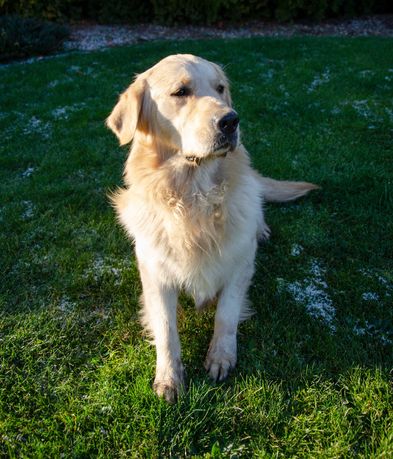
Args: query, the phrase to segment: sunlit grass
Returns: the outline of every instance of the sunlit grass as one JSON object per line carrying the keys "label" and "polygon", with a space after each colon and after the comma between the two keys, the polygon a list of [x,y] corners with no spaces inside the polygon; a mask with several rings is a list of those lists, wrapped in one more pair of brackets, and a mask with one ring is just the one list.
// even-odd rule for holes
{"label": "sunlit grass", "polygon": [[[258,39],[145,44],[86,54],[70,54],[28,64],[19,63],[0,68],[0,225],[1,263],[0,336],[0,455],[25,457],[233,457],[390,457],[393,453],[391,370],[392,356],[393,150],[393,71],[392,40],[379,38],[339,39],[320,38]],[[302,179],[321,184],[322,190],[294,204],[267,207],[267,220],[272,229],[272,239],[259,249],[256,273],[250,296],[256,315],[239,329],[239,366],[226,383],[216,386],[208,380],[202,365],[212,331],[212,312],[196,315],[188,298],[181,298],[180,332],[189,388],[174,407],[157,399],[151,389],[155,356],[138,323],[138,299],[141,287],[131,246],[116,222],[106,194],[120,184],[125,153],[103,125],[120,92],[129,84],[134,73],[142,71],[167,54],[189,51],[224,65],[232,83],[234,104],[241,117],[242,140],[259,172],[277,178]]]}

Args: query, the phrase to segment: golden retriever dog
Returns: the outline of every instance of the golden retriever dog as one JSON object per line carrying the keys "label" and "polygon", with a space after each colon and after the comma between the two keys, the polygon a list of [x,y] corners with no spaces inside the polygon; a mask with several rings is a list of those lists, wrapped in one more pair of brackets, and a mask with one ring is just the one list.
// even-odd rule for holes
{"label": "golden retriever dog", "polygon": [[222,381],[235,366],[237,358],[237,331],[239,322],[248,316],[247,293],[253,274],[258,239],[268,237],[269,230],[264,220],[263,201],[287,201],[300,197],[317,186],[304,182],[287,182],[264,178],[251,168],[249,156],[240,141],[239,118],[232,106],[228,80],[219,65],[192,55],[171,55],[137,77],[122,95],[107,120],[107,125],[117,136],[121,145],[133,142],[125,167],[125,186],[112,197],[119,220],[133,240],[142,283],[142,323],[151,336],[156,347],[156,372],[153,390],[169,402],[173,402],[184,385],[184,375],[177,324],[177,306],[179,290],[183,290],[194,297],[196,308],[217,300],[214,330],[204,366],[213,380]]}

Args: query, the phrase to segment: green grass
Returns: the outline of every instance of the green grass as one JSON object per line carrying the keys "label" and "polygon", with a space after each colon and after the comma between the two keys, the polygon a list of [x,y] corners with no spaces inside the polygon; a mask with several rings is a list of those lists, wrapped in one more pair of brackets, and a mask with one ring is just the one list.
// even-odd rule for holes
{"label": "green grass", "polygon": [[[387,458],[393,455],[393,398],[389,372],[393,366],[392,351],[393,255],[393,99],[393,40],[380,38],[298,38],[150,43],[86,54],[70,54],[28,64],[19,63],[0,68],[0,224],[1,268],[0,337],[0,455],[15,457],[285,457],[358,457]],[[180,332],[189,388],[174,407],[157,399],[151,388],[156,353],[144,338],[137,319],[140,282],[131,246],[117,224],[106,194],[120,184],[125,153],[102,123],[114,104],[118,93],[128,85],[134,73],[144,70],[165,55],[189,51],[225,65],[233,86],[233,99],[241,119],[242,137],[256,168],[270,177],[309,180],[322,185],[322,190],[292,205],[267,206],[267,220],[272,229],[272,239],[259,249],[256,273],[250,296],[257,315],[239,328],[239,366],[226,383],[214,386],[201,367],[212,331],[212,312],[196,315],[188,298],[182,298]]]}

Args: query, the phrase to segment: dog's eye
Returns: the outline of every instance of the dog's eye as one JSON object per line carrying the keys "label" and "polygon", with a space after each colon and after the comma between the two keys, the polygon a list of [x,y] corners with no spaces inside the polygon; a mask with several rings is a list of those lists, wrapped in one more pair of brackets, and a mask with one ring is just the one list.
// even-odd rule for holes
{"label": "dog's eye", "polygon": [[173,93],[170,95],[177,97],[185,97],[191,94],[191,90],[188,88],[184,86],[183,86]]}
{"label": "dog's eye", "polygon": [[225,88],[223,85],[218,85],[217,88],[216,87],[218,93],[221,94],[224,92]]}

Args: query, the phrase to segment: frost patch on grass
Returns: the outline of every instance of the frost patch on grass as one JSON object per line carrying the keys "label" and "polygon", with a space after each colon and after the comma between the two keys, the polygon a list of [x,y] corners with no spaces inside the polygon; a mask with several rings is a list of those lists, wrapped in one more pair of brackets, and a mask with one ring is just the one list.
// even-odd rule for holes
{"label": "frost patch on grass", "polygon": [[91,266],[84,271],[83,276],[86,279],[93,279],[97,282],[101,280],[106,277],[112,278],[114,285],[119,286],[122,282],[123,272],[129,269],[131,265],[128,261],[124,260],[104,259],[99,257],[94,260]]}
{"label": "frost patch on grass", "polygon": [[[364,276],[376,282],[382,287],[384,288],[384,296],[386,297],[390,297],[393,293],[393,283],[377,272],[374,271],[370,269],[360,269],[359,272]],[[380,294],[378,299],[379,299],[381,295]]]}
{"label": "frost patch on grass", "polygon": [[363,78],[370,77],[368,76],[372,76],[376,73],[373,71],[368,69],[364,69],[366,70],[363,70],[359,72],[359,76],[361,76]]}
{"label": "frost patch on grass", "polygon": [[260,67],[273,66],[277,66],[282,68],[286,63],[286,61],[282,59],[276,59],[268,58],[265,56],[259,53],[252,53],[253,56],[255,60],[255,65],[256,65]]}
{"label": "frost patch on grass", "polygon": [[366,292],[362,294],[362,299],[366,301],[378,301],[379,299],[379,295],[377,293],[373,292]]}
{"label": "frost patch on grass", "polygon": [[280,84],[279,87],[280,90],[285,97],[289,97],[290,96],[289,92],[288,92],[283,84]]}
{"label": "frost patch on grass", "polygon": [[260,143],[268,147],[271,147],[272,145],[272,143],[270,141],[263,137],[262,136],[259,140]]}
{"label": "frost patch on grass", "polygon": [[81,67],[79,66],[74,65],[70,66],[67,70],[72,73],[76,73],[81,72]]}
{"label": "frost patch on grass", "polygon": [[65,294],[56,306],[62,317],[70,315],[77,312],[78,316],[78,321],[81,323],[91,323],[93,321],[97,324],[104,322],[111,318],[110,310],[107,310],[105,307],[99,306],[77,311],[78,303],[70,300]]}
{"label": "frost patch on grass", "polygon": [[51,132],[51,126],[48,122],[46,123],[45,123],[37,117],[33,116],[26,124],[23,130],[23,134],[32,134],[37,133],[39,134],[46,139],[50,138]]}
{"label": "frost patch on grass", "polygon": [[33,173],[34,172],[34,168],[32,167],[30,167],[25,170],[25,171],[21,173],[21,177],[24,178],[30,177]]}
{"label": "frost patch on grass", "polygon": [[301,245],[297,244],[293,244],[291,248],[291,256],[296,257],[300,255],[303,251],[304,249]]}
{"label": "frost patch on grass", "polygon": [[68,118],[67,111],[67,107],[60,107],[53,110],[51,111],[52,115],[55,119]]}
{"label": "frost patch on grass", "polygon": [[311,83],[307,90],[308,94],[313,92],[319,87],[322,85],[327,84],[330,80],[330,70],[331,69],[327,68],[323,71],[323,73],[316,76]]}
{"label": "frost patch on grass", "polygon": [[261,77],[267,80],[272,80],[274,76],[274,72],[275,73],[273,69],[268,69],[265,73],[261,74]]}
{"label": "frost patch on grass", "polygon": [[[379,109],[375,102],[371,102],[366,99],[362,99],[364,100],[360,100],[348,101],[348,100],[341,102],[341,106],[350,106],[356,113],[360,117],[372,122],[378,122],[376,123],[384,122],[384,117],[376,114],[372,109],[371,104],[375,109]],[[376,127],[372,125],[368,127],[371,129]],[[387,116],[389,116],[388,110],[386,112]]]}
{"label": "frost patch on grass", "polygon": [[55,80],[53,81],[48,84],[48,88],[53,88],[59,85],[60,83],[61,85],[61,81],[59,80]]}
{"label": "frost patch on grass", "polygon": [[301,205],[299,204],[293,204],[289,206],[283,206],[279,208],[280,213],[285,214],[286,214],[298,211],[301,209]]}
{"label": "frost patch on grass", "polygon": [[70,77],[68,76],[63,79],[59,80],[54,80],[48,84],[48,88],[54,88],[60,85],[66,84],[75,81]]}
{"label": "frost patch on grass", "polygon": [[298,304],[304,305],[308,314],[312,317],[324,323],[333,334],[336,330],[334,323],[336,312],[331,299],[327,291],[328,285],[324,279],[325,269],[321,267],[317,260],[313,260],[310,269],[310,276],[301,281],[289,282],[279,278],[279,287],[283,288],[290,293]]}
{"label": "frost patch on grass", "polygon": [[254,89],[251,85],[245,84],[241,84],[239,88],[239,92],[244,93],[248,93],[253,94],[251,93],[255,90]]}
{"label": "frost patch on grass", "polygon": [[352,104],[353,109],[355,110],[357,114],[365,118],[372,118],[373,114],[368,105],[368,101],[366,100],[354,100]]}
{"label": "frost patch on grass", "polygon": [[22,204],[24,207],[25,208],[21,216],[21,217],[23,220],[27,220],[33,217],[34,213],[34,206],[32,202],[24,200],[23,202],[22,200]]}
{"label": "frost patch on grass", "polygon": [[78,103],[71,106],[59,107],[51,111],[52,116],[56,119],[60,119],[64,120],[68,119],[70,114],[77,112],[84,108],[86,104],[82,102],[83,103]]}
{"label": "frost patch on grass", "polygon": [[353,328],[353,333],[358,336],[368,336],[378,340],[384,345],[393,345],[393,336],[392,330],[383,325],[382,321],[373,322],[366,320],[364,324],[360,325],[360,321],[357,321]]}
{"label": "frost patch on grass", "polygon": [[246,456],[248,451],[246,445],[238,445],[236,446],[232,443],[229,444],[223,448],[223,453],[228,457],[237,457]]}
{"label": "frost patch on grass", "polygon": [[59,311],[63,313],[64,314],[68,314],[74,311],[75,307],[76,307],[76,303],[69,300],[71,299],[67,298],[69,297],[63,296],[57,306]]}
{"label": "frost patch on grass", "polygon": [[94,76],[95,70],[91,67],[82,68],[82,67],[74,65],[72,65],[67,69],[68,73],[72,73],[75,74],[75,73],[86,76]]}

